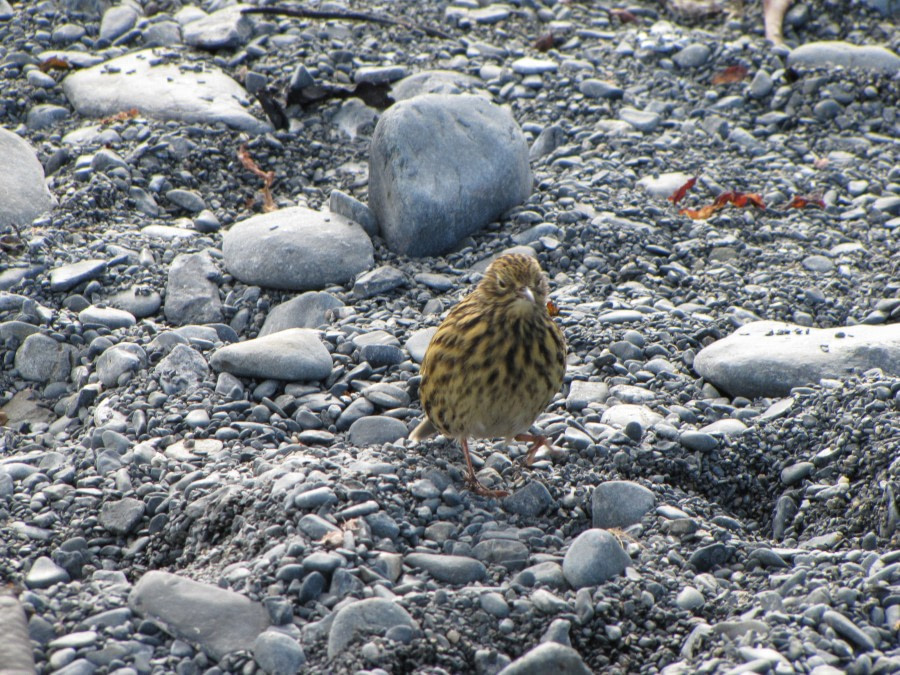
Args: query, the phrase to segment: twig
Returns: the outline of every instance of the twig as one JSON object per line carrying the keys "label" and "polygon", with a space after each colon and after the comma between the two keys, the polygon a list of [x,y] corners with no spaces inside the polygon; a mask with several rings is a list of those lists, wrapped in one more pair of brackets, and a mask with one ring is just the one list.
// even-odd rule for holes
{"label": "twig", "polygon": [[263,14],[288,16],[300,18],[321,19],[338,19],[376,23],[381,25],[400,26],[412,30],[421,32],[428,36],[446,39],[454,39],[451,35],[440,30],[399,19],[395,19],[384,15],[350,10],[316,10],[301,8],[277,7],[252,7],[241,10],[243,14]]}

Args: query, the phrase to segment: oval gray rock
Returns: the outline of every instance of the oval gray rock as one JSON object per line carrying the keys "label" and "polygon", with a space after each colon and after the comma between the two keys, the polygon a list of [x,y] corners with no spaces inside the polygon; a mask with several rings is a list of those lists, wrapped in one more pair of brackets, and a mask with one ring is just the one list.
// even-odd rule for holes
{"label": "oval gray rock", "polygon": [[333,360],[315,330],[295,328],[285,330],[262,337],[222,347],[211,356],[210,364],[215,370],[228,372],[234,375],[297,381],[322,380],[330,374]]}
{"label": "oval gray rock", "polygon": [[645,487],[629,481],[608,481],[595,488],[592,494],[592,523],[595,528],[623,528],[639,522],[643,515],[653,508],[655,501],[655,497],[652,491]]}
{"label": "oval gray rock", "polygon": [[252,217],[233,226],[223,237],[224,265],[229,272],[245,283],[288,290],[312,290],[335,284],[344,284],[374,265],[374,249],[370,239],[360,225],[334,213],[314,211],[303,207],[292,207]]}
{"label": "oval gray rock", "polygon": [[624,550],[616,537],[607,531],[600,529],[590,529],[579,535],[572,543],[563,560],[563,572],[568,582],[576,589],[588,586],[595,586],[623,573],[625,569],[631,562],[631,558]]}
{"label": "oval gray rock", "polygon": [[380,598],[370,598],[351,603],[337,612],[328,635],[327,654],[331,660],[345,649],[359,634],[382,634],[392,627],[399,626],[406,626],[410,628],[417,628],[417,624],[403,607],[391,601]]}
{"label": "oval gray rock", "polygon": [[479,96],[469,95],[425,94],[397,103],[382,115],[373,134],[369,164],[369,202],[378,219],[382,234],[391,250],[411,256],[438,255],[449,251],[465,237],[479,230],[509,209],[523,202],[531,192],[532,182],[528,156],[528,145],[523,133],[508,111]]}

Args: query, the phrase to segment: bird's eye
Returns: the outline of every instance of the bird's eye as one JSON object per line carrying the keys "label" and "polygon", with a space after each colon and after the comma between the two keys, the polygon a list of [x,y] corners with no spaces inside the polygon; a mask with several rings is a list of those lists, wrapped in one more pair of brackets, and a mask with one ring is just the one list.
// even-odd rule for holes
{"label": "bird's eye", "polygon": [[506,290],[507,287],[507,283],[501,279],[497,279],[497,286],[499,290]]}

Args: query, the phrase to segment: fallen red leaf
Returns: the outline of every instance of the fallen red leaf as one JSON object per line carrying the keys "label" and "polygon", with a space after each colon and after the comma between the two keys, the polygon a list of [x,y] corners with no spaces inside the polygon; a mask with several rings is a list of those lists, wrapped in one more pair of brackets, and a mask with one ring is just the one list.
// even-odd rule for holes
{"label": "fallen red leaf", "polygon": [[739,82],[746,78],[748,74],[747,68],[741,65],[732,65],[717,73],[712,78],[712,85],[719,85]]}
{"label": "fallen red leaf", "polygon": [[540,51],[545,52],[552,48],[555,43],[555,37],[552,31],[538,37],[534,43],[534,48]]}
{"label": "fallen red leaf", "polygon": [[825,203],[820,194],[809,194],[807,195],[797,195],[793,197],[787,208],[798,208],[815,207],[823,209],[825,208]]}
{"label": "fallen red leaf", "polygon": [[623,9],[610,9],[610,15],[614,17],[619,19],[620,22],[624,24],[638,21],[638,17],[630,11]]}
{"label": "fallen red leaf", "polygon": [[691,178],[675,191],[668,199],[674,204],[676,204],[683,199],[687,192],[693,188],[697,181],[697,176]]}
{"label": "fallen red leaf", "polygon": [[547,309],[550,316],[554,317],[559,315],[559,309],[552,300],[547,300]]}
{"label": "fallen red leaf", "polygon": [[711,204],[698,209],[684,208],[678,211],[680,215],[686,215],[693,219],[707,219],[713,215],[717,211],[724,207],[716,204]]}
{"label": "fallen red leaf", "polygon": [[38,66],[39,70],[46,73],[50,70],[67,70],[72,68],[71,64],[65,60],[58,57],[53,56],[41,62]]}
{"label": "fallen red leaf", "polygon": [[693,219],[707,219],[719,210],[730,204],[738,208],[743,208],[749,205],[762,209],[766,208],[765,204],[760,195],[753,193],[744,193],[733,191],[729,191],[721,194],[714,200],[713,204],[708,205],[698,209],[684,208],[678,211],[680,215],[686,215]]}

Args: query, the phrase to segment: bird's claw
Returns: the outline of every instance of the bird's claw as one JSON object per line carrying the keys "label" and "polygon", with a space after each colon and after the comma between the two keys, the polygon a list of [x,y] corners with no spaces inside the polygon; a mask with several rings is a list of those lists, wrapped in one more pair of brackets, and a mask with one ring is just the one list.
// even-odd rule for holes
{"label": "bird's claw", "polygon": [[510,492],[503,490],[496,490],[488,488],[478,481],[475,476],[467,476],[466,481],[469,490],[478,495],[493,498],[500,498],[508,496]]}

